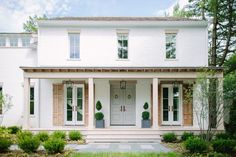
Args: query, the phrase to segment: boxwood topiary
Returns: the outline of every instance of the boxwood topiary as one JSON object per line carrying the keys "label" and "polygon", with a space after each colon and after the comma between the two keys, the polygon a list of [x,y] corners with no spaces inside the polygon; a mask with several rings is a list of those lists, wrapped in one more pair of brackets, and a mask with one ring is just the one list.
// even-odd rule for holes
{"label": "boxwood topiary", "polygon": [[65,145],[65,141],[63,139],[59,138],[51,137],[52,138],[48,138],[50,139],[46,141],[43,145],[45,149],[47,152],[47,153],[51,154],[62,153],[64,149]]}
{"label": "boxwood topiary", "polygon": [[176,137],[175,133],[166,133],[164,134],[163,135],[163,141],[166,142],[173,142],[177,140],[177,135]]}
{"label": "boxwood topiary", "polygon": [[218,140],[214,140],[212,143],[212,146],[214,150],[214,151],[222,153],[229,153],[233,152],[234,148],[236,145],[235,140],[225,139],[216,139]]}
{"label": "boxwood topiary", "polygon": [[66,133],[62,131],[55,131],[52,133],[52,137],[57,138],[59,138],[65,140],[66,138]]}
{"label": "boxwood topiary", "polygon": [[97,101],[96,106],[96,108],[99,112],[102,108],[102,105],[100,101]]}
{"label": "boxwood topiary", "polygon": [[143,120],[149,120],[150,114],[148,111],[144,111],[143,113],[142,111],[142,116]]}
{"label": "boxwood topiary", "polygon": [[191,137],[187,139],[184,144],[186,149],[190,151],[192,153],[201,153],[207,150],[208,149],[208,145],[207,142],[206,142],[200,138],[198,137]]}
{"label": "boxwood topiary", "polygon": [[104,116],[105,115],[101,112],[97,112],[96,114],[95,112],[95,119],[98,120],[103,120]]}
{"label": "boxwood topiary", "polygon": [[82,138],[82,133],[81,135],[80,131],[70,131],[69,134],[69,139],[73,141],[81,140]]}
{"label": "boxwood topiary", "polygon": [[181,136],[181,140],[184,141],[186,141],[188,138],[193,137],[194,137],[194,133],[192,132],[184,132]]}
{"label": "boxwood topiary", "polygon": [[146,111],[147,110],[149,106],[147,102],[146,101],[143,107]]}

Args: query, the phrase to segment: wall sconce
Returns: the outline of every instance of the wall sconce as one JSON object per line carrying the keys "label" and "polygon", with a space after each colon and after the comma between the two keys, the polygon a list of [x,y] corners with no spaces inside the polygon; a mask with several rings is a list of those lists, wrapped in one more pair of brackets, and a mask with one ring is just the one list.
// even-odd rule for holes
{"label": "wall sconce", "polygon": [[70,80],[66,81],[64,81],[67,86],[69,87],[73,87],[74,82]]}
{"label": "wall sconce", "polygon": [[179,82],[175,80],[173,83],[173,87],[179,87]]}
{"label": "wall sconce", "polygon": [[120,89],[126,89],[126,81],[122,81],[124,80],[120,81]]}

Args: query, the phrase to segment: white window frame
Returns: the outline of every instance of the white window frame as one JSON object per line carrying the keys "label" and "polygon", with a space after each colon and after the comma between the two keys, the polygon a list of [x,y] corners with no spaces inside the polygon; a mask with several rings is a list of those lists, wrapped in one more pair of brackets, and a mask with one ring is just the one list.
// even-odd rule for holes
{"label": "white window frame", "polygon": [[[10,46],[11,47],[18,47],[19,45],[18,41],[19,43],[19,41],[18,37],[11,37],[9,38]],[[13,43],[12,45],[12,39],[14,42]],[[15,41],[13,40],[17,40]]]}
{"label": "white window frame", "polygon": [[[179,98],[179,121],[173,121],[173,110],[172,112],[170,117],[170,114],[168,110],[169,117],[169,121],[163,121],[163,88],[165,88],[165,87],[169,89],[168,98],[169,105],[170,103],[173,109],[173,86],[175,85],[171,84],[162,84],[161,87],[161,119],[162,125],[182,125],[183,112],[182,111],[183,102],[182,93],[183,87],[182,89],[182,84],[179,84],[179,95],[180,93]],[[172,94],[169,94],[170,93]]]}
{"label": "white window frame", "polygon": [[[6,38],[4,37],[0,37],[0,47],[6,47]],[[5,42],[4,43],[4,41],[5,41]]]}
{"label": "white window frame", "polygon": [[[81,33],[79,32],[69,32],[68,34],[69,48],[69,57],[68,55],[69,60],[80,60],[81,56]],[[78,35],[79,37],[79,42],[77,46],[79,47],[79,53],[78,56],[80,57],[71,57],[71,37],[70,39],[71,35]],[[74,48],[75,50],[75,45]],[[72,53],[75,54],[77,53]]]}
{"label": "white window frame", "polygon": [[[83,102],[82,100],[83,105],[82,103],[83,113],[83,117],[82,121],[77,121],[77,111],[73,111],[73,107],[72,110],[72,121],[67,121],[67,89],[68,85],[65,84],[64,87],[64,124],[67,125],[84,125],[85,119],[85,88],[84,84],[74,84],[72,87],[72,102],[74,107],[75,105],[74,103],[77,103],[77,91],[76,91],[78,87],[82,88],[83,94],[83,98],[82,96]],[[79,105],[77,104],[76,104],[77,107]]]}
{"label": "white window frame", "polygon": [[[30,40],[31,42],[31,37],[23,37],[21,38],[22,46],[23,47],[30,47],[30,42],[31,44]],[[29,40],[29,42],[24,42],[28,40]],[[25,45],[23,44],[28,43],[28,46],[27,44]]]}
{"label": "white window frame", "polygon": [[[173,61],[178,60],[178,30],[168,30],[166,31],[165,32],[165,60],[169,61]],[[167,39],[166,41],[167,35],[172,35],[173,33],[176,37],[174,38],[176,39],[175,42],[175,58],[167,58],[167,46],[166,48]]]}
{"label": "white window frame", "polygon": [[[120,60],[129,60],[129,33],[126,31],[122,31],[124,32],[120,31],[118,32],[117,33],[117,58],[118,62]],[[119,52],[119,42],[118,44],[119,37],[120,35],[124,35],[127,36],[127,58],[119,58],[119,54],[118,56]]]}

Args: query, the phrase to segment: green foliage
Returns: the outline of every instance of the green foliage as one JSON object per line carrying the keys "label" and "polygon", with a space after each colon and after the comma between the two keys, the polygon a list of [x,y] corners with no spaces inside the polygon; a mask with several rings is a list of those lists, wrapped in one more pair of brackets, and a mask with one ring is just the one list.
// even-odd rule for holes
{"label": "green foliage", "polygon": [[167,133],[163,134],[163,141],[166,142],[173,142],[177,140],[177,137],[175,133]]}
{"label": "green foliage", "polygon": [[63,139],[59,138],[52,137],[43,144],[44,147],[47,152],[47,153],[51,154],[62,153],[64,149],[65,145],[65,141]]}
{"label": "green foliage", "polygon": [[12,143],[11,138],[11,134],[10,136],[9,130],[8,130],[5,128],[0,128],[0,152],[4,152],[8,150]]}
{"label": "green foliage", "polygon": [[215,152],[211,152],[207,154],[209,155],[206,157],[226,157],[224,154]]}
{"label": "green foliage", "polygon": [[104,116],[105,115],[101,112],[97,112],[96,114],[95,112],[95,119],[98,120],[103,120]]}
{"label": "green foliage", "polygon": [[44,142],[48,140],[49,139],[49,135],[48,132],[38,132],[40,133],[36,134],[36,137],[42,142]]}
{"label": "green foliage", "polygon": [[38,28],[37,21],[38,20],[42,20],[47,19],[46,15],[43,15],[42,17],[35,15],[33,16],[29,16],[29,18],[26,22],[26,23],[23,24],[23,28],[26,32],[37,33]]}
{"label": "green foliage", "polygon": [[73,141],[77,141],[82,139],[82,133],[81,135],[80,131],[70,131],[69,134],[69,139]]}
{"label": "green foliage", "polygon": [[57,138],[65,140],[66,138],[66,133],[62,131],[54,131],[52,134],[53,139],[54,138]]}
{"label": "green foliage", "polygon": [[96,106],[96,108],[99,112],[102,108],[102,105],[100,101],[97,101]]}
{"label": "green foliage", "polygon": [[147,110],[149,106],[147,102],[146,101],[143,107],[146,111]]}
{"label": "green foliage", "polygon": [[222,153],[229,153],[233,152],[235,145],[236,147],[236,142],[234,140],[226,139],[217,139],[216,141],[215,139],[212,143],[212,146],[214,150],[214,151]]}
{"label": "green foliage", "polygon": [[11,134],[17,134],[20,130],[21,132],[21,128],[17,126],[10,126],[12,127],[8,127],[8,131],[9,130]]}
{"label": "green foliage", "polygon": [[31,132],[23,131],[24,132],[19,132],[17,135],[17,143],[20,148],[25,152],[29,153],[36,152],[40,144],[40,139],[39,141],[38,137],[34,136]]}
{"label": "green foliage", "polygon": [[150,114],[148,111],[144,111],[143,113],[142,111],[142,116],[143,120],[149,120]]}
{"label": "green foliage", "polygon": [[192,153],[201,153],[205,151],[207,151],[208,147],[208,143],[201,139],[202,138],[196,137],[191,137],[193,138],[188,138],[185,142],[184,144],[186,149],[190,151]]}
{"label": "green foliage", "polygon": [[192,132],[184,132],[181,137],[181,140],[184,141],[185,141],[189,138],[190,138],[194,137],[194,133]]}
{"label": "green foliage", "polygon": [[219,133],[215,135],[215,139],[226,139],[224,140],[228,139],[231,139],[232,137],[230,134],[226,133]]}

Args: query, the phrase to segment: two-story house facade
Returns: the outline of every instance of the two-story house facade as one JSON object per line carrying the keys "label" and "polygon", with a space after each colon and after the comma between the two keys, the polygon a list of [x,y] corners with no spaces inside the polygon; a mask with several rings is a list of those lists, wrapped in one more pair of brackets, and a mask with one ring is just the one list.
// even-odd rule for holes
{"label": "two-story house facade", "polygon": [[[64,17],[38,21],[38,34],[1,34],[1,41],[5,41],[8,45],[1,45],[0,52],[0,68],[1,72],[0,76],[1,90],[12,96],[13,106],[4,116],[3,125],[22,125],[24,129],[37,130],[72,130],[77,129],[82,131],[86,134],[97,130],[105,133],[113,130],[117,131],[141,131],[145,130],[155,131],[159,135],[166,131],[198,131],[197,117],[194,113],[194,103],[199,98],[193,96],[191,101],[186,102],[186,91],[195,91],[193,86],[196,82],[198,72],[204,67],[208,67],[208,46],[207,25],[206,21],[165,17],[161,18],[154,17]],[[94,115],[97,111],[95,105],[99,100],[102,105],[101,111],[104,115],[105,129],[95,129],[95,119]],[[145,129],[141,128],[143,106],[146,101],[149,105],[147,110],[150,112],[151,128]],[[30,46],[26,47],[11,47],[11,36],[18,36],[19,43],[23,43],[24,36],[32,37]],[[216,69],[218,79],[223,77],[221,70]],[[219,129],[224,129],[222,125]]]}

